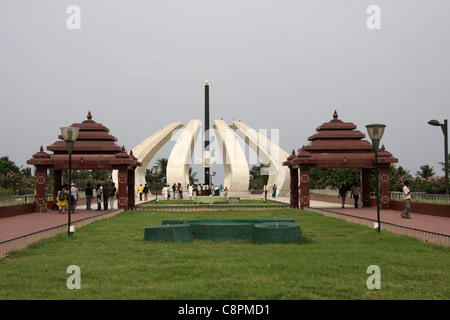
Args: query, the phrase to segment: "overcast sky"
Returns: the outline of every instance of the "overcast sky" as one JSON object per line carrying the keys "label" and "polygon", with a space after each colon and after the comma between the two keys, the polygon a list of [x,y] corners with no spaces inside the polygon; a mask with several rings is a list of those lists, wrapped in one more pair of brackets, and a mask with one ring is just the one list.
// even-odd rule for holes
{"label": "overcast sky", "polygon": [[[61,127],[85,120],[88,111],[92,111],[93,119],[109,127],[111,133],[129,150],[171,122],[203,118],[205,80],[209,80],[211,119],[239,119],[256,129],[279,130],[279,145],[289,153],[300,148],[322,123],[330,121],[335,109],[342,121],[355,123],[360,131],[367,133],[365,124],[384,123],[387,127],[381,143],[413,174],[424,164],[433,166],[437,174],[444,175],[438,162],[444,161],[444,139],[440,129],[426,124],[431,118],[443,122],[450,115],[450,0],[424,0],[278,0],[158,0],[20,1],[0,0],[0,156],[7,156],[20,167],[43,145],[44,149],[56,140]],[[175,142],[171,142],[154,157],[168,157]],[[79,8],[79,14],[68,9],[72,4]],[[373,4],[379,8],[379,15],[369,9]]]}

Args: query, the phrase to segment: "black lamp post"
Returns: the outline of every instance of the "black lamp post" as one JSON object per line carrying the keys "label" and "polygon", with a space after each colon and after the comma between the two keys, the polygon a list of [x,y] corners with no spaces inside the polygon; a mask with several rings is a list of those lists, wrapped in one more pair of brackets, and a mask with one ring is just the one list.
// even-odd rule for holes
{"label": "black lamp post", "polygon": [[386,126],[383,124],[371,124],[366,126],[367,130],[370,138],[371,138],[373,147],[375,154],[375,159],[376,179],[376,183],[377,205],[377,221],[378,225],[377,228],[380,233],[380,218],[379,185],[379,179],[378,156],[378,152],[380,141],[383,135]]}
{"label": "black lamp post", "polygon": [[71,213],[72,209],[71,188],[71,179],[72,167],[71,169],[72,161],[72,155],[74,143],[77,140],[79,133],[80,128],[76,127],[61,127],[61,132],[67,148],[69,157],[69,170],[68,174],[69,178],[69,195],[68,222],[68,236],[72,236],[71,235],[73,231],[71,231]]}
{"label": "black lamp post", "polygon": [[205,185],[209,185],[210,183],[209,169],[210,167],[210,146],[209,148],[210,143],[209,138],[210,138],[209,131],[210,126],[209,125],[209,87],[208,80],[206,80],[205,83],[205,117],[204,132],[205,136],[204,147],[204,169]]}
{"label": "black lamp post", "polygon": [[436,120],[431,120],[427,123],[433,126],[440,126],[444,135],[444,160],[445,180],[446,191],[446,195],[449,195],[448,170],[449,172],[448,163],[449,159],[448,158],[448,124],[447,119],[445,119],[443,124]]}
{"label": "black lamp post", "polygon": [[210,194],[212,193],[213,183],[212,179],[216,174],[216,172],[214,172],[211,174],[208,169],[205,173],[207,174],[210,179],[211,184],[210,187]]}
{"label": "black lamp post", "polygon": [[155,191],[156,199],[156,203],[158,203],[157,194],[158,191],[157,186],[157,173],[159,169],[159,166],[158,165],[154,165],[153,168],[153,169],[155,173]]}

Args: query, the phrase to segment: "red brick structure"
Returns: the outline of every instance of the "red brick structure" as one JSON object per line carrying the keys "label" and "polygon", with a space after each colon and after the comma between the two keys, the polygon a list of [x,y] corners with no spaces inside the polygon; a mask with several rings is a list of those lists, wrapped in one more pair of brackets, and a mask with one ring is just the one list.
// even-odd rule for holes
{"label": "red brick structure", "polygon": [[[131,150],[129,155],[124,148],[116,144],[117,139],[109,134],[109,129],[101,124],[93,121],[91,113],[89,112],[86,120],[81,123],[74,123],[70,127],[80,127],[80,132],[78,138],[74,145],[72,156],[72,170],[118,170],[119,179],[118,192],[118,207],[127,210],[135,207],[134,187],[135,171],[136,167],[141,165],[133,155]],[[47,170],[54,170],[54,179],[53,183],[55,200],[57,192],[62,185],[62,171],[69,169],[69,156],[67,150],[66,144],[61,135],[58,135],[59,140],[47,147],[47,150],[53,151],[53,154],[45,153],[41,145],[40,151],[26,162],[36,167],[36,212],[47,212],[47,207],[45,193],[47,174]]]}
{"label": "red brick structure", "polygon": [[[300,208],[309,207],[310,203],[309,186],[309,172],[310,168],[328,169],[333,168],[358,168],[362,169],[362,198],[363,206],[367,207],[370,206],[370,169],[375,168],[375,154],[371,143],[361,139],[365,138],[365,134],[357,130],[355,124],[339,120],[336,110],[331,121],[323,124],[316,129],[317,133],[309,137],[310,144],[302,147],[297,155],[293,152],[283,164],[289,167],[291,174],[291,204],[292,208],[298,208],[300,203]],[[389,209],[389,165],[399,161],[383,148],[378,154],[378,159],[380,179],[380,199],[381,209]],[[300,187],[300,198],[298,190]]]}

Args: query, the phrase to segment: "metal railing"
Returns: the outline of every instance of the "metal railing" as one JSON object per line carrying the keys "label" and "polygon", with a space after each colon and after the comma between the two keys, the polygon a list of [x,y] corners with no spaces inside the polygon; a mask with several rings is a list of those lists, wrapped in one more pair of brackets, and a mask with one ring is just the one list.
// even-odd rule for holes
{"label": "metal railing", "polygon": [[[411,195],[413,200],[415,200],[421,202],[427,202],[439,204],[444,204],[449,205],[450,203],[450,195],[442,194],[427,194],[423,192],[412,192]],[[390,194],[390,198],[393,200],[403,200],[403,193],[401,192],[397,192],[391,191]]]}
{"label": "metal railing", "polygon": [[[423,192],[412,192],[411,194],[413,200],[421,202],[427,202],[431,203],[440,204],[450,205],[450,195],[442,194],[427,194]],[[333,195],[337,195],[339,190],[335,189],[310,189],[310,194]],[[403,193],[395,191],[390,191],[390,199],[403,201]],[[370,192],[370,196],[374,198],[376,197],[376,192]]]}
{"label": "metal railing", "polygon": [[[8,206],[24,204],[31,203],[35,201],[36,201],[36,195],[34,194],[28,194],[24,195],[16,195],[5,197],[0,197],[0,206]],[[47,196],[47,201],[51,200],[54,198],[50,195]]]}
{"label": "metal railing", "polygon": [[[445,234],[437,233],[404,226],[403,226],[381,221],[380,226],[381,230],[385,230],[396,234],[409,236],[410,237],[414,237],[424,242],[431,243],[448,247],[450,244],[450,236]],[[312,208],[308,208],[308,210],[318,212],[326,216],[344,220],[353,223],[355,223],[374,228],[377,222],[376,220],[360,217],[345,214],[323,209]]]}

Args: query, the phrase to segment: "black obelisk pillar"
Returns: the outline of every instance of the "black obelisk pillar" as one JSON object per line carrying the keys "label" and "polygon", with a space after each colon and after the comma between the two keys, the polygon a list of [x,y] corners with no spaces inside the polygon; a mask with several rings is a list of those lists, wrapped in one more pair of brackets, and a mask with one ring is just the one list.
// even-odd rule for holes
{"label": "black obelisk pillar", "polygon": [[208,81],[206,81],[205,86],[205,116],[204,131],[205,135],[204,156],[204,164],[205,180],[205,185],[209,185],[210,181],[209,172],[210,168],[209,160],[210,162],[210,153],[209,146],[210,142],[209,139],[209,127],[210,129],[209,122],[209,88]]}

